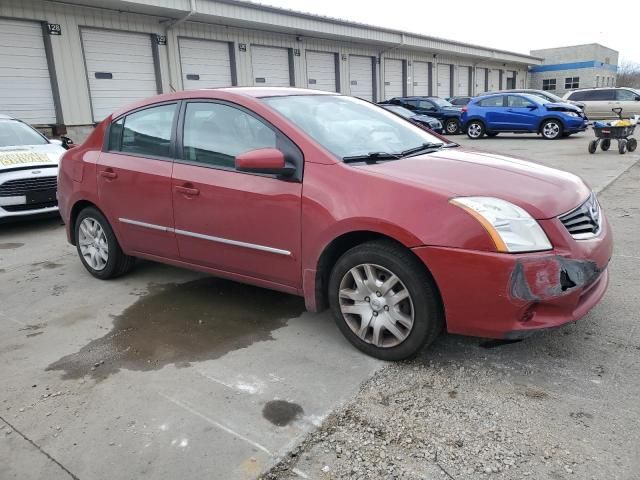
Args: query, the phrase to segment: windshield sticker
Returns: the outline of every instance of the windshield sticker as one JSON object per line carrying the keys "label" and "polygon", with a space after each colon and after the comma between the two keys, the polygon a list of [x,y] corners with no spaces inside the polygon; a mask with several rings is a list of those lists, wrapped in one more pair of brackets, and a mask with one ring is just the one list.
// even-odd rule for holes
{"label": "windshield sticker", "polygon": [[0,166],[11,166],[30,163],[41,163],[50,162],[49,158],[46,154],[34,152],[20,152],[4,153],[0,152]]}

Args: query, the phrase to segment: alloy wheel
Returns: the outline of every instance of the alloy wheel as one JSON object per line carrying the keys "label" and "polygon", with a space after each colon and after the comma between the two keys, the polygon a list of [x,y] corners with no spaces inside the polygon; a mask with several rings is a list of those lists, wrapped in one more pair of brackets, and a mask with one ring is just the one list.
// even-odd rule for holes
{"label": "alloy wheel", "polygon": [[456,133],[458,129],[458,125],[456,121],[455,120],[451,120],[446,123],[446,127],[447,133],[451,134],[455,134]]}
{"label": "alloy wheel", "polygon": [[560,134],[560,127],[558,123],[554,122],[547,122],[543,127],[543,135],[547,138],[552,139],[558,137]]}
{"label": "alloy wheel", "polygon": [[397,346],[407,338],[411,332],[414,324],[414,307],[410,292],[401,280],[396,275],[386,268],[373,264],[360,264],[350,269],[342,278],[339,289],[339,304],[342,315],[347,325],[362,341],[383,348],[389,348]]}
{"label": "alloy wheel", "polygon": [[467,130],[469,136],[473,138],[479,138],[482,134],[482,127],[480,124],[476,123],[471,123],[473,124],[470,124]]}
{"label": "alloy wheel", "polygon": [[109,256],[108,242],[103,228],[97,220],[90,217],[83,219],[79,227],[78,241],[81,253],[84,259],[89,266],[96,271],[102,271],[106,266]]}

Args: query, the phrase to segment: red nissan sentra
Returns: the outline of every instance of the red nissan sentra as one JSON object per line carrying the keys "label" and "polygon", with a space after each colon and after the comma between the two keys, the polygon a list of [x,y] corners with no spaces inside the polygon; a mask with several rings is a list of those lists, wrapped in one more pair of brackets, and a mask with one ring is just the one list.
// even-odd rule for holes
{"label": "red nissan sentra", "polygon": [[87,271],[103,280],[129,272],[137,256],[303,296],[310,312],[330,308],[341,331],[353,345],[370,355],[395,361],[415,354],[445,329],[452,333],[504,339],[523,338],[538,329],[554,327],[581,319],[604,295],[608,282],[607,265],[612,253],[612,232],[592,190],[576,175],[500,155],[466,151],[373,104],[352,97],[294,88],[232,88],[172,93],[141,101],[117,112],[98,125],[83,145],[67,152],[61,162],[58,187],[59,204],[69,237]]}

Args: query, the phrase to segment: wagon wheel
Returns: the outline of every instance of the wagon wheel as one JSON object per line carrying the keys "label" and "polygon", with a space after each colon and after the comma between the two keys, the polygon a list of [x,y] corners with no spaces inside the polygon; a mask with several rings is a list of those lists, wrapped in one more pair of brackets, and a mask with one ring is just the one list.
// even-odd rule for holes
{"label": "wagon wheel", "polygon": [[620,154],[625,154],[627,150],[627,140],[625,139],[620,139],[618,143],[618,150]]}
{"label": "wagon wheel", "polygon": [[627,150],[630,152],[632,152],[636,150],[638,142],[637,141],[635,138],[629,138],[627,141]]}
{"label": "wagon wheel", "polygon": [[588,149],[589,153],[593,154],[595,153],[597,148],[598,142],[597,140],[593,140],[589,142],[589,144]]}
{"label": "wagon wheel", "polygon": [[605,151],[609,150],[611,144],[611,140],[609,139],[603,139],[601,143],[601,148],[604,152]]}

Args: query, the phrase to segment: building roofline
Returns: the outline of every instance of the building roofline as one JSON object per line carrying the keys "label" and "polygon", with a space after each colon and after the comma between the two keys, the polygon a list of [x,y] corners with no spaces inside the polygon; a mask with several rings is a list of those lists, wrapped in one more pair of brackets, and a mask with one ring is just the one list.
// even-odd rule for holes
{"label": "building roofline", "polygon": [[275,13],[287,15],[301,18],[331,22],[347,26],[352,26],[370,29],[388,33],[409,36],[427,40],[437,41],[465,47],[487,50],[492,52],[505,54],[519,57],[537,62],[545,59],[528,54],[505,50],[438,37],[426,35],[418,33],[399,30],[330,16],[322,15],[299,11],[257,2],[252,0],[215,0],[221,3],[268,11]]}

